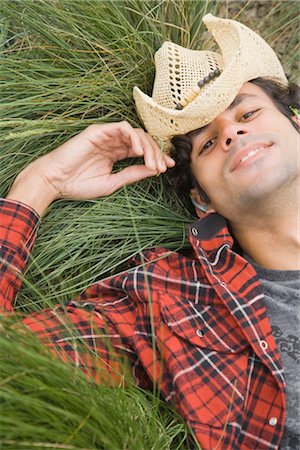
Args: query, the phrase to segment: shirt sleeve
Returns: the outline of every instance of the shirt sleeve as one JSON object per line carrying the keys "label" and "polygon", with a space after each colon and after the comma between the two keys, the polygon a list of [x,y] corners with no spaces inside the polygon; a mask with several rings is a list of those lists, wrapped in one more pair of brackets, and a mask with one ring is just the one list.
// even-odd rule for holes
{"label": "shirt sleeve", "polygon": [[29,256],[36,239],[40,221],[38,214],[30,207],[22,203],[10,200],[0,199],[0,313],[9,313],[13,312],[13,302],[22,282],[22,274],[26,267]]}

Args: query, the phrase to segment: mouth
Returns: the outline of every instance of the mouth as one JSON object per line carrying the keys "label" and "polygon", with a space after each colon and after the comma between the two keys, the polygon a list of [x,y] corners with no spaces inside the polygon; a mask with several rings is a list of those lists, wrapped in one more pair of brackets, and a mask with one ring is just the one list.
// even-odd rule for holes
{"label": "mouth", "polygon": [[257,143],[255,144],[250,145],[252,146],[247,146],[238,151],[233,160],[230,166],[230,172],[231,172],[235,171],[238,167],[246,165],[246,162],[250,163],[250,162],[255,160],[259,155],[257,155],[265,151],[270,148],[273,144],[271,143]]}

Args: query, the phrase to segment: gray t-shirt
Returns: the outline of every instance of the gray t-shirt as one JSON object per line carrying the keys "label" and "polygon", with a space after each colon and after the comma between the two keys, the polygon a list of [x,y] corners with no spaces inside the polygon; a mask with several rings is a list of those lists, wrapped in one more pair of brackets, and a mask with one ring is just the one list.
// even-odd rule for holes
{"label": "gray t-shirt", "polygon": [[300,271],[287,271],[271,270],[260,267],[248,258],[247,258],[255,268],[261,281],[265,299],[265,304],[272,329],[283,363],[287,385],[286,393],[287,397],[287,413],[284,434],[280,446],[280,450],[300,450],[300,438],[299,434],[300,426],[300,413],[299,409],[300,403],[299,343],[300,333]]}

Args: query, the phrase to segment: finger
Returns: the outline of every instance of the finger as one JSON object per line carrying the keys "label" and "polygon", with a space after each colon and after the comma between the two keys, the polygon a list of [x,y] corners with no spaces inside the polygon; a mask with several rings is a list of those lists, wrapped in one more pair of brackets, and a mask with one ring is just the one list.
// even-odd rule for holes
{"label": "finger", "polygon": [[164,156],[158,145],[151,136],[150,134],[146,133],[142,129],[138,128],[134,128],[126,122],[122,122],[121,126],[124,133],[128,135],[130,139],[131,145],[131,149],[129,149],[128,155],[129,157],[136,156],[144,156],[145,165],[151,170],[155,170],[156,169],[160,172],[165,172],[172,164],[168,158],[169,167],[167,165]]}
{"label": "finger", "polygon": [[[100,148],[102,152],[105,150],[109,152],[111,159],[115,161],[124,159],[128,157],[141,156],[143,155],[143,149],[139,135],[137,132],[138,129],[133,128],[128,122],[124,121],[123,122],[119,122],[101,125],[91,125],[89,128],[91,132],[90,140],[93,137],[93,141],[91,141],[97,145],[101,144]],[[94,132],[98,130],[98,135]],[[101,142],[102,139],[106,142]]]}
{"label": "finger", "polygon": [[159,172],[162,173],[166,171],[167,170],[167,166],[165,160],[163,151],[161,150],[159,146],[151,136],[150,134],[147,134],[146,137],[152,147],[153,152],[157,167]]}
{"label": "finger", "polygon": [[157,170],[150,170],[147,166],[143,165],[133,165],[126,168],[115,174],[111,175],[111,179],[113,188],[112,192],[117,190],[126,185],[134,183],[143,179],[157,175]]}
{"label": "finger", "polygon": [[175,160],[170,156],[168,154],[164,153],[164,159],[166,164],[168,168],[171,168],[175,166],[176,164]]}
{"label": "finger", "polygon": [[141,129],[136,130],[140,136],[144,151],[144,159],[146,166],[151,169],[155,167],[157,168],[158,172],[163,172],[167,170],[167,168],[161,154],[160,149],[158,145],[151,136],[151,135],[145,132]]}
{"label": "finger", "polygon": [[160,149],[156,150],[156,154],[157,162],[160,172],[163,173],[167,170],[167,166],[165,161],[164,154]]}
{"label": "finger", "polygon": [[141,139],[137,131],[133,128],[129,135],[131,144],[131,148],[133,152],[136,156],[142,156],[144,152],[143,147],[143,143],[142,145]]}
{"label": "finger", "polygon": [[147,134],[142,130],[139,131],[139,132],[143,148],[143,154],[144,160],[146,167],[150,170],[159,170],[159,168],[157,162],[155,147],[153,146],[151,141],[148,138]]}
{"label": "finger", "polygon": [[134,128],[130,126],[127,122],[124,122],[123,131],[128,134],[128,138],[130,139],[130,143],[129,148],[128,157],[143,156],[146,167],[151,171],[159,169],[156,159],[155,153],[155,149],[152,143],[148,138],[147,132],[146,134],[143,129],[139,128]]}
{"label": "finger", "polygon": [[140,129],[136,129],[131,126],[128,122],[125,121],[120,123],[120,128],[126,139],[129,150],[128,156],[142,156],[144,152],[140,134],[139,135],[139,130],[144,131]]}

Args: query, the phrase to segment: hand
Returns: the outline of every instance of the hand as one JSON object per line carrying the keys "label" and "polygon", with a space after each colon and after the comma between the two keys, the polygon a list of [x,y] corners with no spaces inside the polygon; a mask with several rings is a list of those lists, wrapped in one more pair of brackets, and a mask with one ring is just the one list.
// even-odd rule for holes
{"label": "hand", "polygon": [[[133,128],[126,122],[99,125],[92,125],[50,153],[39,160],[40,170],[57,192],[57,198],[88,199],[109,195],[123,186],[167,170],[167,167],[171,167],[175,164],[172,159],[166,155],[162,155],[158,146],[149,134],[140,129]],[[116,162],[126,158],[143,156],[145,164],[135,165],[126,168],[116,173],[112,173],[113,167]]]}
{"label": "hand", "polygon": [[[110,124],[92,125],[76,136],[72,138],[53,151],[31,163],[17,178],[8,198],[16,199],[16,186],[19,193],[25,190],[24,183],[30,184],[30,179],[34,181],[34,185],[38,187],[39,195],[45,197],[43,204],[48,204],[52,201],[59,198],[88,199],[109,195],[121,187],[165,171],[176,164],[174,160],[166,154],[162,154],[158,146],[149,134],[140,129],[133,128],[126,122],[119,122]],[[144,158],[144,164],[129,166],[116,173],[112,173],[114,164],[118,161],[128,158],[141,156]]]}

